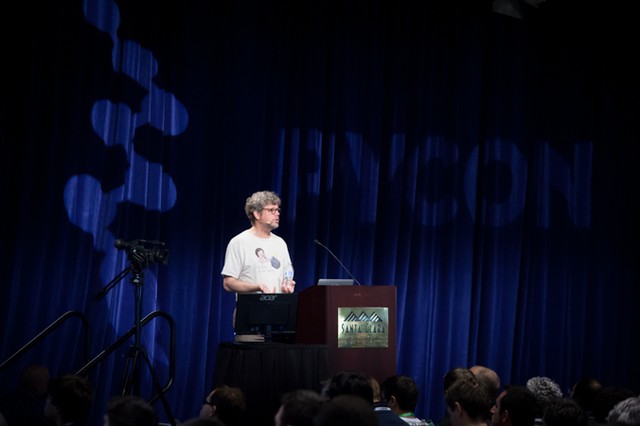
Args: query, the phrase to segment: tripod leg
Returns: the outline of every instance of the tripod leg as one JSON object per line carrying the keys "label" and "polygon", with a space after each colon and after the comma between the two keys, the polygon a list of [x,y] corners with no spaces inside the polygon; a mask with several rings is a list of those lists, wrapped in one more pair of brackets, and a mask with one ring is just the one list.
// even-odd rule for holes
{"label": "tripod leg", "polygon": [[128,395],[139,394],[139,389],[137,389],[139,381],[138,378],[139,371],[138,370],[138,361],[139,349],[131,348],[129,351],[125,365],[122,380],[122,395]]}
{"label": "tripod leg", "polygon": [[138,349],[138,353],[142,355],[142,357],[147,365],[152,379],[153,385],[156,389],[171,425],[176,426],[177,422],[172,413],[168,402],[164,393],[164,391],[158,379],[154,369],[145,350],[142,348]]}

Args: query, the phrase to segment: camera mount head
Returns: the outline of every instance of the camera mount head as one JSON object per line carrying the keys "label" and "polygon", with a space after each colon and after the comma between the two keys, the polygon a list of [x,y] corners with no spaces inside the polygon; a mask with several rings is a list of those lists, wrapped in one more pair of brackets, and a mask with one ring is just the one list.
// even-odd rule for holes
{"label": "camera mount head", "polygon": [[153,263],[158,263],[166,266],[168,263],[168,256],[169,252],[164,242],[156,241],[150,241],[138,239],[127,242],[118,238],[113,245],[119,250],[123,249],[127,251],[128,257],[135,269],[140,270]]}

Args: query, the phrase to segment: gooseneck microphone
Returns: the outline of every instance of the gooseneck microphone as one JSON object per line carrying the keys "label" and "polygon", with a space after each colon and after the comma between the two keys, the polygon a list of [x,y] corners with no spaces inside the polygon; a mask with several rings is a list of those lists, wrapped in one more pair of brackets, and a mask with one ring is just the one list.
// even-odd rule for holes
{"label": "gooseneck microphone", "polygon": [[357,285],[361,285],[361,284],[339,259],[330,249],[316,239],[314,239],[314,243],[320,246],[326,250],[340,265],[348,274],[354,281]]}

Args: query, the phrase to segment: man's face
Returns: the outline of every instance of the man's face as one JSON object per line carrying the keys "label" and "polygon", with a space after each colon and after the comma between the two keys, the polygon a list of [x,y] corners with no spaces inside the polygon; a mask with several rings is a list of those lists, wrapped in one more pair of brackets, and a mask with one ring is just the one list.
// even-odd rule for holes
{"label": "man's face", "polygon": [[273,204],[268,204],[258,213],[259,215],[258,221],[263,225],[264,225],[272,230],[279,228],[280,210],[280,206]]}
{"label": "man's face", "polygon": [[453,407],[450,407],[447,403],[447,412],[450,418],[452,426],[465,425],[465,420],[463,416],[464,413],[462,407],[458,402],[454,402]]}
{"label": "man's face", "polygon": [[492,420],[492,425],[495,426],[503,424],[503,419],[500,413],[501,404],[502,398],[506,395],[506,391],[502,391],[496,400],[496,404],[492,407],[490,411],[492,415],[491,422]]}
{"label": "man's face", "polygon": [[274,418],[274,422],[275,426],[285,426],[282,420],[283,412],[284,407],[281,405],[278,411],[275,415]]}
{"label": "man's face", "polygon": [[214,408],[210,403],[212,400],[214,394],[213,390],[205,399],[203,402],[199,415],[199,417],[212,417],[214,414]]}
{"label": "man's face", "polygon": [[45,417],[52,420],[56,421],[57,408],[51,401],[51,397],[49,394],[46,399],[44,410]]}

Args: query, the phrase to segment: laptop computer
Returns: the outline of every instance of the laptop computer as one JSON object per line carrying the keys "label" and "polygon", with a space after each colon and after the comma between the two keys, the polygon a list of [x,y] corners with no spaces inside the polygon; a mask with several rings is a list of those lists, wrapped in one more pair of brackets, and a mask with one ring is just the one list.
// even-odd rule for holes
{"label": "laptop computer", "polygon": [[354,280],[352,279],[330,279],[322,278],[324,279],[319,279],[317,283],[318,286],[350,286],[354,285]]}

